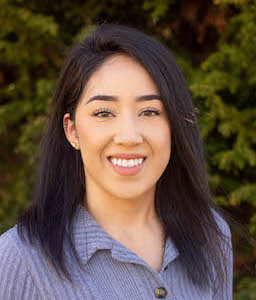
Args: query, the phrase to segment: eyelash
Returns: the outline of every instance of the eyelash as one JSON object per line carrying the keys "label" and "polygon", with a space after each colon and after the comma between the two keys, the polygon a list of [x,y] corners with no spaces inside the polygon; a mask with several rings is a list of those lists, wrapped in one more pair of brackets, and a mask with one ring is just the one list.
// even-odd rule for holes
{"label": "eyelash", "polygon": [[[110,113],[112,112],[108,109],[99,109],[93,112],[93,116],[97,116],[101,113]],[[141,112],[154,112],[157,114],[155,115],[160,115],[160,111],[159,111],[155,109],[152,108],[144,110]],[[105,117],[101,117],[99,118],[103,118]]]}

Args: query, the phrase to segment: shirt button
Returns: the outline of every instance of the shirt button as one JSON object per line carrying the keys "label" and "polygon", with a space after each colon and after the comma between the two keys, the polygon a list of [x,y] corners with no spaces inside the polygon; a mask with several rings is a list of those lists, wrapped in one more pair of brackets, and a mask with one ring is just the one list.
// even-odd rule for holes
{"label": "shirt button", "polygon": [[158,287],[160,288],[156,288],[155,291],[155,296],[158,298],[162,299],[166,297],[167,293],[166,289],[162,287]]}

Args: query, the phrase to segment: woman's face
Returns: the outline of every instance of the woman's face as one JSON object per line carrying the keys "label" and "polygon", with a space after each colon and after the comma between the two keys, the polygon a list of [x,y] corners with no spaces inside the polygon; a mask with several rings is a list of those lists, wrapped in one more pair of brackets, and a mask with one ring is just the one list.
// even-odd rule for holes
{"label": "woman's face", "polygon": [[[159,179],[167,166],[171,153],[171,131],[163,103],[154,96],[149,101],[136,101],[136,98],[148,95],[160,96],[158,89],[148,73],[141,65],[128,56],[118,55],[108,59],[90,79],[84,89],[79,102],[76,113],[75,126],[69,119],[69,114],[65,115],[63,121],[68,121],[67,137],[70,142],[76,143],[76,149],[80,150],[84,166],[86,181],[86,189],[92,195],[107,194],[115,198],[136,198],[144,195],[150,191],[154,191],[156,183]],[[116,153],[133,154],[141,154],[147,157],[140,171],[134,175],[121,175],[115,171],[108,159],[109,156],[115,157]],[[92,101],[88,102],[93,96],[104,95],[114,97],[118,100],[103,101],[97,97]],[[96,115],[98,110],[107,110]]]}

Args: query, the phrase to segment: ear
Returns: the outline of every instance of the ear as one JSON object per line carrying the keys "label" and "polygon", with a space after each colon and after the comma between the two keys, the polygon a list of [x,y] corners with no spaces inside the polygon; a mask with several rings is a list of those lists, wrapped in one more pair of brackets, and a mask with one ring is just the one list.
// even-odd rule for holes
{"label": "ear", "polygon": [[67,139],[70,143],[75,149],[80,150],[79,141],[75,126],[75,122],[71,120],[70,119],[70,115],[71,114],[67,113],[63,116],[63,126],[65,134]]}

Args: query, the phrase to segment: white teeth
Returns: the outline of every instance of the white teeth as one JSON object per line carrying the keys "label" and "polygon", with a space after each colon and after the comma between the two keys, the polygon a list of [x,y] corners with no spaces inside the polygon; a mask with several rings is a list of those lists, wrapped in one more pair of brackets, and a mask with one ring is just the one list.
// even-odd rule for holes
{"label": "white teeth", "polygon": [[126,160],[122,160],[121,164],[123,167],[127,167],[128,163],[128,161]]}
{"label": "white teeth", "polygon": [[123,160],[119,158],[120,159],[114,158],[110,158],[111,162],[115,165],[116,165],[124,167],[129,167],[127,168],[139,165],[144,161],[144,158],[137,159],[133,160],[134,159],[127,160],[123,159]]}

